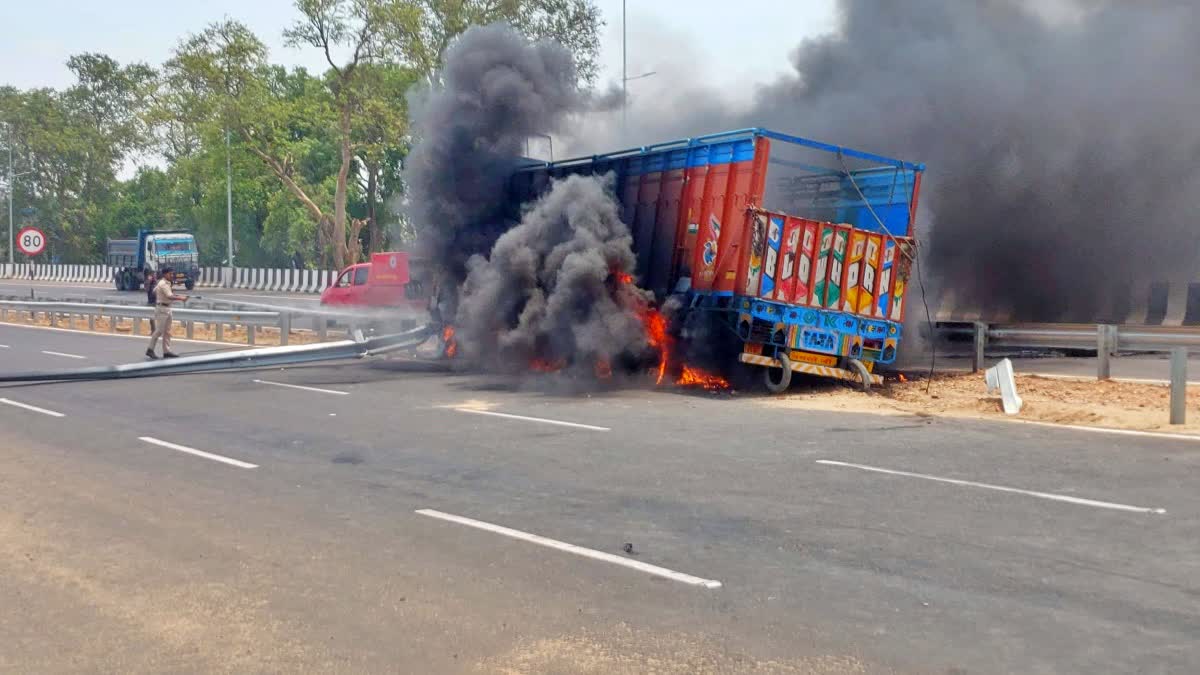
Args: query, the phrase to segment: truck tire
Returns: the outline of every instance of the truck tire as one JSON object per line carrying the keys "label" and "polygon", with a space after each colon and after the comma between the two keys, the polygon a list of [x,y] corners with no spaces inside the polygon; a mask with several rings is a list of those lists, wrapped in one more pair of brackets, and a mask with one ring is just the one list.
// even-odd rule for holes
{"label": "truck tire", "polygon": [[195,285],[195,281],[191,279],[187,279],[184,283],[186,290],[190,291],[194,289]]}
{"label": "truck tire", "polygon": [[114,282],[115,286],[118,291],[125,291],[125,278],[123,272],[115,272],[114,275]]}
{"label": "truck tire", "polygon": [[[782,367],[778,369],[770,367],[764,367],[764,384],[769,393],[776,395],[786,392],[790,386],[793,372],[791,368],[791,364],[787,354],[781,351],[775,356],[780,362]],[[779,370],[780,374],[778,380],[773,379],[772,374],[774,370]]]}
{"label": "truck tire", "polygon": [[857,374],[861,380],[855,385],[864,392],[869,392],[872,383],[869,371],[863,363],[857,359],[848,359],[849,369]]}

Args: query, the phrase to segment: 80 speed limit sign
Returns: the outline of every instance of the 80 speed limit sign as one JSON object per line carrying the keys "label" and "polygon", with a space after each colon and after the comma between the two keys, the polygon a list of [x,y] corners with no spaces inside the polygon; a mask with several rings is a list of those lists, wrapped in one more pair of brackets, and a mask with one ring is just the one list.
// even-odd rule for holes
{"label": "80 speed limit sign", "polygon": [[44,250],[46,242],[44,234],[38,229],[31,227],[25,227],[17,235],[17,249],[28,256],[34,256],[39,254]]}

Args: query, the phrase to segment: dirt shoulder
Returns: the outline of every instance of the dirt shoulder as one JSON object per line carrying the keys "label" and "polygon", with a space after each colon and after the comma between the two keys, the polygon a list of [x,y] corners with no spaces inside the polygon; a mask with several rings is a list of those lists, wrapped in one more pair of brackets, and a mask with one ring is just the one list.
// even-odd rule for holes
{"label": "dirt shoulder", "polygon": [[796,409],[823,410],[880,414],[904,414],[1018,420],[1096,427],[1200,435],[1200,387],[1189,387],[1187,397],[1187,425],[1169,425],[1169,388],[1162,385],[1111,381],[1076,381],[1030,375],[1016,376],[1017,392],[1025,403],[1019,415],[1008,416],[1002,412],[999,395],[988,395],[982,374],[938,374],[931,380],[890,381],[884,387],[869,395],[843,387],[812,384],[786,396],[763,400],[765,405]]}

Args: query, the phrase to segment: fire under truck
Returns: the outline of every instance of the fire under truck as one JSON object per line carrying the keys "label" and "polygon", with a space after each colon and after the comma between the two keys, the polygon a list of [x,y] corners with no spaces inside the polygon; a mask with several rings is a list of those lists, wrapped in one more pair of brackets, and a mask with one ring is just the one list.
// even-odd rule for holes
{"label": "fire under truck", "polygon": [[575,174],[615,174],[617,197],[634,238],[638,285],[653,291],[660,302],[676,295],[686,309],[680,320],[684,326],[710,321],[735,347],[738,362],[764,368],[765,387],[774,394],[787,390],[794,372],[847,380],[866,388],[883,382],[875,367],[894,363],[902,337],[906,297],[915,255],[914,222],[924,165],[759,128],[749,128],[551,163],[532,163],[517,169],[510,183],[510,204],[517,206],[533,201],[550,187],[551,181]]}

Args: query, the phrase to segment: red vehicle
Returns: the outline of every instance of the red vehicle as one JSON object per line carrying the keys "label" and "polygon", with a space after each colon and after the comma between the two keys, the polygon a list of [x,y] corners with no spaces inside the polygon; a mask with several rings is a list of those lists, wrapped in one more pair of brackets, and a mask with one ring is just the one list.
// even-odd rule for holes
{"label": "red vehicle", "polygon": [[353,265],[343,270],[333,285],[323,292],[320,299],[321,305],[336,306],[369,307],[387,308],[391,307],[415,310],[426,310],[427,299],[420,280],[413,278],[409,252],[398,252],[373,253],[370,262]]}

